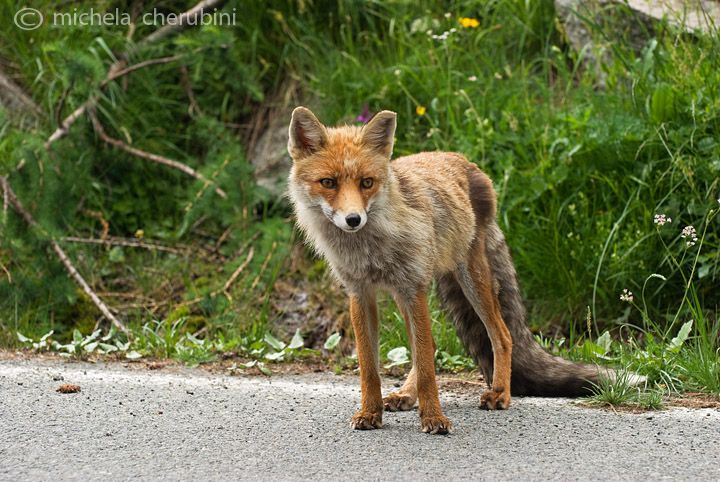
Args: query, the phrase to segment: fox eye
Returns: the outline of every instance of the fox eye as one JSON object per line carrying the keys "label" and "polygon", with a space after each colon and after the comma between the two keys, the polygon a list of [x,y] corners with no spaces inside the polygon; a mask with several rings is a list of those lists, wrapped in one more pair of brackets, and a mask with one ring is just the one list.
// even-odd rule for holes
{"label": "fox eye", "polygon": [[367,189],[371,188],[373,186],[374,180],[372,177],[370,177],[362,179],[361,183],[361,187]]}
{"label": "fox eye", "polygon": [[328,189],[332,189],[336,187],[336,182],[334,179],[328,178],[324,178],[320,180],[320,184],[325,188]]}

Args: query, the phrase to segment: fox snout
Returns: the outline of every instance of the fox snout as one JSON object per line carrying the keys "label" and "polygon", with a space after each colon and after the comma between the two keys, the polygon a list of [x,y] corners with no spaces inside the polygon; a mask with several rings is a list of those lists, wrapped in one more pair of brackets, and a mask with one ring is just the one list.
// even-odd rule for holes
{"label": "fox snout", "polygon": [[354,210],[346,212],[342,210],[335,210],[330,213],[325,212],[330,215],[328,216],[335,225],[346,232],[355,232],[360,230],[367,223],[367,212],[364,210]]}

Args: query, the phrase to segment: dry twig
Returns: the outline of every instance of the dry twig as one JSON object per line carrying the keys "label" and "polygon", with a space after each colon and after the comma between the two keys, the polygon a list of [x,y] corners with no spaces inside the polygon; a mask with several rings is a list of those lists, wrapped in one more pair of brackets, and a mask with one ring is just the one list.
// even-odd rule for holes
{"label": "dry twig", "polygon": [[270,250],[262,266],[260,271],[251,285],[250,290],[253,290],[257,285],[261,277],[264,273],[274,252],[277,247],[277,241],[274,241]]}
{"label": "dry twig", "polygon": [[85,213],[93,217],[98,220],[101,224],[103,228],[100,239],[107,239],[109,232],[109,225],[108,221],[104,219],[103,213],[99,211],[94,211],[86,208]]}
{"label": "dry twig", "polygon": [[180,55],[151,59],[132,65],[123,69],[113,71],[107,75],[107,78],[101,82],[100,87],[102,89],[106,87],[111,81],[147,66],[152,65],[172,62],[181,59]]}
{"label": "dry twig", "polygon": [[199,24],[197,21],[192,22],[188,22],[188,18],[197,18],[196,16],[204,10],[211,11],[215,8],[220,8],[225,4],[227,0],[204,0],[189,10],[178,16],[177,21],[172,23],[168,23],[145,38],[137,43],[137,47],[141,48],[145,46],[169,35],[181,32],[191,26]]}
{"label": "dry twig", "polygon": [[7,276],[8,282],[12,284],[12,277],[9,271],[6,267],[2,262],[0,262],[0,266]]}
{"label": "dry twig", "polygon": [[106,239],[73,237],[64,237],[61,239],[65,242],[75,242],[82,243],[99,244],[109,246],[119,246],[143,248],[153,250],[165,251],[184,256],[190,253],[189,249],[182,250],[158,244],[117,238]]}

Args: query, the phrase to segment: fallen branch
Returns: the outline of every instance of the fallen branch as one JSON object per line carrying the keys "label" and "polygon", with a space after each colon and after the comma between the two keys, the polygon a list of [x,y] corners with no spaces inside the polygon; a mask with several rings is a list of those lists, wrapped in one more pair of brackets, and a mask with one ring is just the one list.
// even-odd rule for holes
{"label": "fallen branch", "polygon": [[138,241],[119,239],[116,238],[112,239],[84,238],[78,237],[63,237],[61,241],[68,242],[86,243],[93,244],[98,244],[108,246],[118,246],[144,248],[146,249],[164,251],[184,256],[190,253],[189,249],[182,250],[162,245]]}
{"label": "fallen branch", "polygon": [[[95,113],[91,110],[89,114],[95,131],[100,138],[105,142],[115,146],[133,155],[165,165],[179,170],[197,179],[204,180],[207,185],[213,182],[208,179],[196,170],[186,165],[168,158],[137,149],[120,140],[112,138],[106,134]],[[227,199],[227,195],[220,187],[215,187],[215,192],[224,199]]]}
{"label": "fallen branch", "polygon": [[[90,298],[108,320],[118,329],[130,337],[131,334],[127,327],[112,314],[108,308],[87,283],[75,268],[65,253],[54,238],[50,238],[50,243],[53,250],[58,256],[68,272],[75,281]],[[0,184],[11,205],[15,210],[25,221],[29,226],[38,228],[45,234],[47,234],[32,216],[32,215],[25,210],[22,204],[10,186],[6,176],[0,176]]]}

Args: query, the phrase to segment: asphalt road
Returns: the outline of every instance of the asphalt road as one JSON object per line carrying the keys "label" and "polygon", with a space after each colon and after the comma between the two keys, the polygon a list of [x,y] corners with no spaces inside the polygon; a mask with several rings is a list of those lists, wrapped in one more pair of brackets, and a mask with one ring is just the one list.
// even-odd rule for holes
{"label": "asphalt road", "polygon": [[[575,406],[569,399],[516,398],[508,411],[490,412],[478,410],[480,390],[440,390],[444,413],[454,422],[454,433],[446,437],[422,434],[416,411],[384,414],[384,428],[365,432],[350,430],[349,420],[359,405],[359,378],[326,374],[283,375],[265,378],[209,374],[202,370],[132,369],[143,365],[98,364],[40,360],[0,360],[0,480],[14,481],[33,480],[344,480],[720,480],[720,411],[679,409],[643,414],[620,414]],[[81,385],[81,393],[62,394],[55,391],[63,382]],[[394,388],[392,379],[384,386],[384,394]]]}

